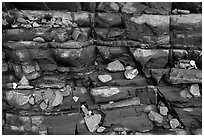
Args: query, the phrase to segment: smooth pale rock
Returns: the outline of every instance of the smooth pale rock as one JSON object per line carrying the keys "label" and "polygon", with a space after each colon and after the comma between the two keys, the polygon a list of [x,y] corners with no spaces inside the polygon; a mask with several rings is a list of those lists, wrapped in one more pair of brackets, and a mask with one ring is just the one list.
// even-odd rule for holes
{"label": "smooth pale rock", "polygon": [[102,126],[98,128],[97,131],[98,133],[102,133],[106,128]]}
{"label": "smooth pale rock", "polygon": [[175,118],[174,118],[170,120],[170,125],[172,129],[173,129],[177,128],[180,124],[178,120]]}
{"label": "smooth pale rock", "polygon": [[117,71],[124,71],[125,69],[123,65],[120,61],[116,60],[108,64],[107,69],[110,71],[116,72]]}
{"label": "smooth pale rock", "polygon": [[106,74],[104,75],[98,75],[98,79],[102,82],[104,83],[108,82],[112,80],[112,77],[110,75]]}
{"label": "smooth pale rock", "polygon": [[30,97],[29,99],[29,103],[32,105],[36,104],[35,103],[34,97]]}
{"label": "smooth pale rock", "polygon": [[198,84],[195,84],[191,85],[190,89],[190,93],[195,97],[197,97],[201,96],[199,88],[199,85]]}
{"label": "smooth pale rock", "polygon": [[34,28],[39,27],[41,26],[36,22],[34,22],[33,25]]}
{"label": "smooth pale rock", "polygon": [[28,85],[29,85],[29,82],[27,78],[23,75],[23,76],[19,82],[18,81],[18,85],[23,85],[21,86]]}
{"label": "smooth pale rock", "polygon": [[46,41],[41,37],[37,37],[32,40],[35,42],[42,42],[42,43]]}
{"label": "smooth pale rock", "polygon": [[47,108],[47,104],[43,101],[42,103],[41,101],[40,107],[43,111],[44,110]]}
{"label": "smooth pale rock", "polygon": [[71,93],[72,89],[70,85],[67,85],[62,92],[63,96],[69,96]]}
{"label": "smooth pale rock", "polygon": [[178,11],[177,9],[178,13],[185,14],[190,14],[190,11],[188,10],[184,10],[178,9]]}
{"label": "smooth pale rock", "polygon": [[131,66],[130,66],[126,66],[125,69],[127,70],[131,70],[135,68]]}
{"label": "smooth pale rock", "polygon": [[87,108],[83,105],[82,104],[81,108],[85,115],[89,115],[89,112]]}
{"label": "smooth pale rock", "polygon": [[80,97],[74,96],[73,98],[74,102],[77,102],[79,98]]}
{"label": "smooth pale rock", "polygon": [[165,106],[159,106],[159,108],[160,114],[161,114],[165,116],[166,116],[168,112],[168,108]]}
{"label": "smooth pale rock", "polygon": [[53,92],[49,87],[44,93],[43,95],[43,99],[45,100],[48,99],[46,100],[51,101],[52,97],[54,93]]}
{"label": "smooth pale rock", "polygon": [[52,107],[57,106],[62,103],[63,99],[63,95],[60,91],[56,91],[55,93],[55,97],[53,101],[52,100],[52,105],[50,106],[54,106]]}
{"label": "smooth pale rock", "polygon": [[28,85],[20,85],[16,88],[18,89],[22,89],[20,90],[25,89],[33,89],[35,87]]}
{"label": "smooth pale rock", "polygon": [[154,111],[150,111],[150,113],[148,115],[149,119],[158,123],[162,123],[163,121],[163,116]]}
{"label": "smooth pale rock", "polygon": [[86,117],[84,117],[86,125],[87,125],[88,129],[90,132],[94,132],[98,127],[99,122],[100,124],[101,118],[102,118],[100,114],[94,114],[94,115]]}
{"label": "smooth pale rock", "polygon": [[135,78],[138,74],[138,70],[136,69],[129,69],[131,70],[126,70],[124,73],[124,74],[127,79],[131,79]]}
{"label": "smooth pale rock", "polygon": [[18,84],[14,83],[12,83],[13,90],[14,89],[16,89]]}
{"label": "smooth pale rock", "polygon": [[185,89],[180,92],[181,97],[186,98],[192,98],[194,96],[190,95],[190,94],[189,90]]}

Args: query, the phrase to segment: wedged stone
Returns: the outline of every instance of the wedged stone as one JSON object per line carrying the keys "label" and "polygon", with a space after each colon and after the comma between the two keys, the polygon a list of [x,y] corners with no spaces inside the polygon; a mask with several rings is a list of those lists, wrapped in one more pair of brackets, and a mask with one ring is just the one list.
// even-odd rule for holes
{"label": "wedged stone", "polygon": [[101,2],[96,9],[97,11],[108,12],[118,12],[119,11],[119,7],[117,3],[115,2]]}
{"label": "wedged stone", "polygon": [[36,71],[40,71],[39,68],[40,70],[38,63],[36,62],[23,62],[22,64],[21,62],[23,72],[25,73],[23,74],[28,74]]}
{"label": "wedged stone", "polygon": [[195,49],[202,49],[202,41],[201,43],[202,38],[202,34],[201,30],[202,26],[202,15],[200,14],[190,14],[188,15],[171,15],[171,25],[172,29],[171,34],[171,42],[173,47],[175,48],[179,48],[186,49],[184,48],[190,49],[188,48]]}
{"label": "wedged stone", "polygon": [[162,116],[158,113],[154,111],[150,111],[150,113],[148,115],[149,119],[158,123],[162,123],[163,121],[163,116]]}
{"label": "wedged stone", "polygon": [[185,98],[189,98],[189,99],[193,97],[190,93],[188,89],[185,89],[180,92],[181,97]]}
{"label": "wedged stone", "polygon": [[130,50],[134,57],[135,57],[136,61],[140,62],[140,63],[143,67],[144,68],[164,68],[168,62],[169,50],[152,49],[151,50],[149,49],[138,49],[140,48],[135,49],[131,48]]}
{"label": "wedged stone", "polygon": [[162,87],[158,87],[159,90],[163,95],[166,99],[166,100],[170,101],[173,106],[180,107],[201,107],[202,105],[201,101],[202,99],[201,97],[193,98],[192,98],[189,96],[183,97],[183,89],[178,87],[172,86],[164,86]]}
{"label": "wedged stone", "polygon": [[87,129],[88,128],[90,132],[94,132],[98,127],[99,122],[100,124],[101,118],[102,118],[100,114],[95,114],[93,115],[92,115],[84,117],[86,125],[87,125]]}
{"label": "wedged stone", "polygon": [[185,126],[188,129],[192,129],[201,128],[202,126],[202,108],[200,107],[189,107],[187,108],[175,108],[175,110],[182,122]]}
{"label": "wedged stone", "polygon": [[116,13],[96,13],[95,18],[96,26],[99,27],[103,27],[107,28],[110,27],[114,27],[121,26],[122,24],[122,18],[120,14]]}
{"label": "wedged stone", "polygon": [[170,125],[172,129],[173,129],[177,128],[180,124],[178,120],[175,118],[174,118],[170,120]]}
{"label": "wedged stone", "polygon": [[97,46],[98,51],[102,58],[106,60],[115,59],[122,56],[128,56],[128,51],[126,47],[113,47],[101,46]]}
{"label": "wedged stone", "polygon": [[23,71],[21,65],[12,63],[12,67],[15,73],[16,78],[20,78],[18,79],[22,78],[23,74]]}
{"label": "wedged stone", "polygon": [[50,60],[46,59],[39,59],[38,62],[40,67],[42,71],[52,71],[57,70],[57,65],[55,61],[54,62]]}
{"label": "wedged stone", "polygon": [[126,91],[129,89],[122,89],[119,87],[111,87],[106,86],[102,87],[96,88],[91,89],[91,95],[93,96],[95,103],[106,102],[112,101],[116,101],[122,99],[128,98],[129,97],[129,93]]}
{"label": "wedged stone", "polygon": [[168,69],[150,69],[151,78],[152,77],[155,81],[156,79],[157,84],[160,83],[161,80],[163,76],[164,76],[169,73],[170,70]]}
{"label": "wedged stone", "polygon": [[194,84],[193,85],[192,84],[190,88],[190,92],[194,97],[198,97],[201,96],[199,86],[198,84]]}
{"label": "wedged stone", "polygon": [[53,94],[55,94],[55,98],[54,99],[51,103],[52,106],[54,107],[60,105],[63,101],[63,94],[59,91],[57,91]]}
{"label": "wedged stone", "polygon": [[43,88],[63,88],[65,85],[66,84],[65,77],[61,75],[51,75],[49,76],[43,76],[37,80],[36,85],[36,87]]}
{"label": "wedged stone", "polygon": [[89,28],[74,28],[73,31],[72,36],[73,40],[80,41],[85,41],[89,40],[91,33],[91,29]]}
{"label": "wedged stone", "polygon": [[172,2],[172,9],[177,9],[188,10],[192,13],[201,13],[202,9],[202,3],[200,2]]}
{"label": "wedged stone", "polygon": [[179,60],[180,59],[186,59],[184,58],[188,57],[188,53],[187,50],[179,49],[174,49],[172,50],[173,54],[173,57]]}
{"label": "wedged stone", "polygon": [[41,75],[41,73],[37,71],[30,73],[26,75],[26,78],[29,80],[34,80],[40,77]]}
{"label": "wedged stone", "polygon": [[196,64],[196,66],[200,69],[202,69],[202,52],[199,50],[195,50],[194,49],[193,60],[195,60]]}
{"label": "wedged stone", "polygon": [[143,12],[147,14],[161,14],[165,15],[170,13],[171,9],[171,2],[127,2],[124,6],[123,5],[122,12],[132,14],[142,14]]}
{"label": "wedged stone", "polygon": [[42,43],[46,41],[41,37],[37,37],[32,40],[35,42],[42,42]]}
{"label": "wedged stone", "polygon": [[105,112],[106,115],[103,124],[105,126],[110,126],[112,124],[119,125],[123,126],[123,127],[133,131],[137,131],[141,132],[148,131],[152,130],[153,126],[152,122],[148,118],[146,113],[137,112],[133,107],[127,108],[123,107],[125,108],[122,108],[106,111]]}
{"label": "wedged stone", "polygon": [[23,19],[25,18],[19,17],[18,17],[16,21],[20,23],[25,24],[27,23],[27,20]]}
{"label": "wedged stone", "polygon": [[123,36],[125,31],[124,29],[112,28],[111,29],[109,28],[110,29],[104,28],[95,28],[94,30],[96,39],[105,40],[105,41],[112,40],[110,41],[115,40],[119,40],[123,39]]}
{"label": "wedged stone", "polygon": [[140,105],[140,100],[137,96],[136,98],[126,99],[128,100],[123,100],[116,102],[103,105],[100,106],[101,109],[111,109],[125,107],[135,105]]}
{"label": "wedged stone", "polygon": [[202,81],[202,71],[200,70],[194,70],[196,69],[190,70],[182,69],[172,68],[170,72],[170,76],[169,78],[171,83],[174,84],[192,83],[201,83]]}
{"label": "wedged stone", "polygon": [[122,71],[126,70],[125,69],[123,65],[120,61],[116,60],[114,61],[109,63],[106,69],[113,72]]}
{"label": "wedged stone", "polygon": [[106,74],[104,75],[98,75],[98,79],[102,82],[104,83],[108,82],[112,80],[112,77],[110,75]]}
{"label": "wedged stone", "polygon": [[134,79],[138,74],[139,73],[137,69],[127,69],[129,70],[125,70],[124,74],[127,79]]}
{"label": "wedged stone", "polygon": [[67,86],[62,89],[59,90],[62,92],[63,96],[65,96],[65,97],[70,95],[72,90],[72,87],[69,85],[65,85]]}
{"label": "wedged stone", "polygon": [[125,31],[126,36],[125,34],[126,39],[131,40],[139,41],[145,43],[155,45],[153,44],[160,45],[168,45],[170,41],[169,30],[170,18],[169,16],[159,15],[151,15],[143,14],[140,16],[125,17],[125,22],[124,20],[126,30]]}
{"label": "wedged stone", "polygon": [[[80,47],[84,45],[83,43],[75,42],[66,42],[68,43],[59,44],[59,43],[56,45],[56,43],[51,43],[52,46],[62,46],[67,46],[67,48],[56,48],[58,49],[52,48],[51,50],[56,61],[58,63],[71,66],[74,67],[80,67],[89,66],[94,63],[96,54],[96,49],[94,45],[89,46],[85,47]],[[73,47],[68,47],[71,46]]]}

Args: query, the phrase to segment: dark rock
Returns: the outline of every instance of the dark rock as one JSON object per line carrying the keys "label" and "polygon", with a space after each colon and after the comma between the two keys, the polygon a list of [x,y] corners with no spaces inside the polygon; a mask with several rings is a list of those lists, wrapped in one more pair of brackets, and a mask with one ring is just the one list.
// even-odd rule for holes
{"label": "dark rock", "polygon": [[53,43],[52,41],[51,46],[63,46],[67,48],[60,48],[60,47],[56,49],[53,48],[51,49],[57,63],[61,63],[62,64],[71,66],[78,67],[88,66],[94,63],[96,54],[95,48],[94,44],[93,46],[81,47],[85,45],[84,43],[76,42],[68,42],[60,44],[61,43]]}
{"label": "dark rock", "polygon": [[196,69],[190,70],[182,69],[172,68],[170,73],[170,77],[169,78],[171,83],[174,84],[190,83],[201,83],[202,81],[202,73],[201,75],[202,71],[200,70],[194,70]]}
{"label": "dark rock", "polygon": [[96,2],[82,2],[82,8],[84,11],[95,12],[96,6]]}
{"label": "dark rock", "polygon": [[115,2],[103,2],[99,3],[99,4],[96,10],[98,11],[105,12],[118,12],[119,11],[119,7],[117,3]]}
{"label": "dark rock", "polygon": [[70,39],[72,31],[72,28],[56,28],[58,29],[53,29],[50,33],[51,37],[57,42],[64,42]]}
{"label": "dark rock", "polygon": [[198,50],[194,50],[193,59],[194,60],[196,61],[196,66],[201,69],[202,69],[202,52]]}
{"label": "dark rock", "polygon": [[192,13],[201,13],[202,11],[202,3],[200,2],[172,2],[172,9],[177,9],[188,10]]}
{"label": "dark rock", "polygon": [[200,128],[202,127],[202,108],[200,107],[194,108],[188,107],[190,108],[175,108],[175,110],[177,113],[179,117],[187,129],[191,129]]}
{"label": "dark rock", "polygon": [[110,27],[114,27],[121,26],[122,24],[122,18],[120,14],[116,13],[96,13],[95,18],[96,26],[99,27],[103,27],[107,28]]}
{"label": "dark rock", "polygon": [[113,47],[101,46],[97,46],[98,51],[102,58],[106,60],[115,59],[122,56],[128,56],[128,49],[125,47]]}
{"label": "dark rock", "polygon": [[105,111],[106,114],[103,125],[110,126],[112,124],[120,125],[133,131],[137,131],[141,132],[148,131],[153,129],[153,125],[152,123],[147,116],[147,114],[145,113],[140,113],[136,111],[133,107],[129,108],[124,108],[116,109],[108,111]]}
{"label": "dark rock", "polygon": [[201,100],[203,99],[201,97],[195,98],[190,98],[190,99],[186,97],[184,97],[182,91],[183,93],[183,89],[182,88],[178,88],[173,86],[169,87],[171,86],[166,86],[162,87],[158,87],[159,90],[168,101],[170,101],[173,106],[180,107],[198,107],[202,106]]}
{"label": "dark rock", "polygon": [[119,40],[123,39],[123,35],[125,31],[124,29],[120,29],[116,28],[111,29],[109,28],[110,29],[102,28],[95,28],[94,30],[96,39],[99,39],[107,41],[110,40]]}
{"label": "dark rock", "polygon": [[92,17],[93,19],[93,14],[86,12],[75,12],[73,16],[74,16],[74,21],[78,26],[89,27],[92,25],[91,22],[93,20]]}
{"label": "dark rock", "polygon": [[80,41],[85,41],[89,40],[91,33],[91,29],[89,28],[74,28],[73,31],[72,36],[73,40]]}
{"label": "dark rock", "polygon": [[138,49],[140,48],[135,49],[131,48],[130,50],[131,52],[135,58],[135,60],[139,62],[143,67],[144,68],[164,68],[168,62],[169,50],[151,49],[153,50],[147,49]]}
{"label": "dark rock", "polygon": [[65,78],[64,76],[56,75],[52,75],[48,76],[44,76],[39,79],[38,80],[36,83],[36,87],[43,88],[63,88],[65,86],[66,80],[65,82]]}
{"label": "dark rock", "polygon": [[56,10],[64,10],[76,12],[77,11],[81,11],[81,6],[80,2],[25,2],[17,3],[19,2],[14,2],[13,5],[19,9],[23,10],[27,9],[28,10],[49,10],[47,9]]}
{"label": "dark rock", "polygon": [[53,71],[57,69],[57,64],[55,62],[45,59],[41,59],[39,60],[38,61],[39,65],[42,71]]}
{"label": "dark rock", "polygon": [[15,73],[16,78],[20,79],[20,77],[21,79],[23,75],[23,71],[21,65],[12,63],[12,66]]}
{"label": "dark rock", "polygon": [[198,49],[202,49],[201,43],[202,37],[201,33],[202,23],[202,15],[200,14],[191,14],[187,15],[172,15],[171,18],[171,30],[172,28],[171,35],[171,40],[172,46],[176,48],[180,48],[185,49],[185,48]]}
{"label": "dark rock", "polygon": [[168,69],[150,69],[151,76],[157,83],[158,84],[159,84],[163,76],[164,76],[169,73],[170,70]]}
{"label": "dark rock", "polygon": [[170,40],[169,33],[170,16],[158,15],[151,15],[143,14],[140,16],[136,16],[128,17],[130,16],[125,16],[124,21],[126,29],[125,33],[127,34],[125,35],[128,40],[133,40],[149,44],[164,45],[169,45]]}

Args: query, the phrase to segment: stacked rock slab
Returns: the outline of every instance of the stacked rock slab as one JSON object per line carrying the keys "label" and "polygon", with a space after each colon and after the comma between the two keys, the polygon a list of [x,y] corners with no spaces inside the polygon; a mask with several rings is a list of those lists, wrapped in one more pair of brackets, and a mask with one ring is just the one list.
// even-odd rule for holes
{"label": "stacked rock slab", "polygon": [[[39,3],[12,3],[3,3],[2,25],[2,88],[3,134],[29,134],[80,135],[97,134],[101,135],[118,134],[160,134],[161,129],[163,134],[199,134],[202,127],[202,16],[202,3],[150,2],[81,2],[51,3],[47,2]],[[126,77],[131,71],[137,72],[132,78]]]}

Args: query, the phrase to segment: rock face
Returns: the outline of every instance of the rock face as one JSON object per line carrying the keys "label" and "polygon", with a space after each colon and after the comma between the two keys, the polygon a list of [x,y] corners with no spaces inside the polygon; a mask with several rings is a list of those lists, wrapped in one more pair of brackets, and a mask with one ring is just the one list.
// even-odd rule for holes
{"label": "rock face", "polygon": [[196,2],[92,2],[39,2],[33,3],[2,2],[2,134],[9,134],[70,135],[146,135],[171,134],[176,135],[201,134],[202,128],[202,34],[202,2]]}
{"label": "rock face", "polygon": [[164,68],[168,62],[169,51],[167,50],[156,50],[140,49],[133,49],[132,47],[131,52],[135,58],[135,60],[139,62],[143,67],[144,68]]}

